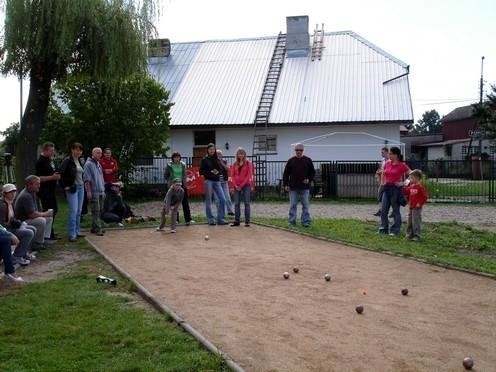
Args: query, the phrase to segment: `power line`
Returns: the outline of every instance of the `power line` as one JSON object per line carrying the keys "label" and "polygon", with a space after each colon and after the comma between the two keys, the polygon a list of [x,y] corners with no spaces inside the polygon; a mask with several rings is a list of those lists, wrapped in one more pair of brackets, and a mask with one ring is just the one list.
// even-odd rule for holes
{"label": "power line", "polygon": [[469,99],[465,100],[457,100],[447,101],[431,102],[421,103],[417,105],[421,105],[424,106],[429,105],[437,105],[448,104],[457,103],[470,102],[475,103],[475,100],[473,99]]}

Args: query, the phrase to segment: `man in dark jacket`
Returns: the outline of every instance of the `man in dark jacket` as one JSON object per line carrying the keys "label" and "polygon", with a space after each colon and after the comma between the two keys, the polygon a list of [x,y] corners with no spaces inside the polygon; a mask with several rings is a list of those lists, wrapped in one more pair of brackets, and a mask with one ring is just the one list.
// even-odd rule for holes
{"label": "man in dark jacket", "polygon": [[300,143],[295,144],[295,155],[288,160],[285,167],[283,175],[283,183],[285,190],[289,192],[290,205],[289,214],[289,223],[293,228],[296,224],[297,208],[298,199],[300,200],[302,205],[301,223],[303,227],[308,227],[312,221],[309,212],[309,208],[310,188],[315,176],[315,171],[312,159],[304,155],[303,156],[304,146]]}
{"label": "man in dark jacket", "polygon": [[[56,195],[57,182],[60,178],[60,174],[56,171],[53,159],[55,152],[55,145],[51,142],[45,142],[42,146],[42,151],[35,165],[35,174],[39,177],[41,182],[38,197],[40,200],[43,211],[47,211],[49,209],[53,209],[53,218],[54,220],[58,210]],[[53,224],[52,226],[50,238],[52,240],[57,238],[53,230]]]}

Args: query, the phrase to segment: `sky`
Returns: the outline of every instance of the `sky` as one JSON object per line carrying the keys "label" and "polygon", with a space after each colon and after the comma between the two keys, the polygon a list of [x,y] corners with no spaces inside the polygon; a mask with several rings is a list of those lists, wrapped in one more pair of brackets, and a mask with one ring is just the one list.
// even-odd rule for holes
{"label": "sky", "polygon": [[[324,32],[345,31],[349,29],[410,66],[409,82],[415,123],[419,120],[424,112],[435,109],[442,117],[457,107],[468,105],[479,101],[481,74],[483,69],[484,97],[491,85],[496,83],[496,2],[492,0],[375,0],[349,0],[343,1],[320,0],[163,0],[160,7],[160,16],[156,22],[158,37],[170,39],[172,43],[179,42],[273,36],[286,31],[286,16],[309,15],[310,35],[317,24],[324,24]],[[0,77],[0,132],[14,122],[20,121],[20,82],[14,77]],[[27,98],[29,86],[28,82],[23,82],[23,105]]]}

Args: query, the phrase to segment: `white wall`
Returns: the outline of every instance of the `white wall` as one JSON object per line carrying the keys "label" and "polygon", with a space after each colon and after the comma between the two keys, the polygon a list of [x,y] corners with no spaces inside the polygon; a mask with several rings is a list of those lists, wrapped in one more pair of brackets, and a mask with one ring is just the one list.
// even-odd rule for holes
{"label": "white wall", "polygon": [[444,155],[444,150],[443,146],[432,146],[428,148],[427,159],[430,160],[434,160],[442,158],[446,158],[445,153]]}
{"label": "white wall", "polygon": [[[266,133],[270,135],[277,135],[277,155],[268,155],[268,160],[277,161],[283,161],[294,155],[292,144],[302,141],[305,145],[305,154],[315,160],[380,160],[380,150],[385,144],[384,138],[389,140],[387,146],[397,145],[399,141],[399,125],[379,125],[321,126],[293,128],[269,128]],[[225,156],[234,156],[236,149],[240,146],[246,149],[247,153],[251,156],[254,132],[254,128],[216,128],[216,144],[223,152]],[[193,153],[194,138],[192,129],[173,129],[170,133],[170,137],[167,144],[171,151],[178,151],[185,157],[191,157]],[[225,149],[225,142],[229,143],[229,150]],[[205,127],[198,130],[210,129]],[[328,135],[332,133],[340,134]]]}

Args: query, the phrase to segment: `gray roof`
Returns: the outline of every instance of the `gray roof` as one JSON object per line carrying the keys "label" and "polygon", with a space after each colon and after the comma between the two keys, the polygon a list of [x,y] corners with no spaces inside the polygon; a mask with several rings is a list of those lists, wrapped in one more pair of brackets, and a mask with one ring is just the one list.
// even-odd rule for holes
{"label": "gray roof", "polygon": [[[311,56],[285,59],[269,120],[269,124],[320,123],[413,122],[413,116],[408,78],[408,66],[351,31],[325,33],[322,60],[311,61]],[[171,91],[170,100],[175,103],[171,110],[172,125],[214,125],[253,124],[277,36],[259,38],[209,41],[172,44],[170,57],[150,58],[149,73]]]}
{"label": "gray roof", "polygon": [[441,119],[442,122],[446,122],[460,120],[471,118],[473,117],[473,109],[471,105],[467,105],[469,106],[464,106],[456,108],[446,115]]}

